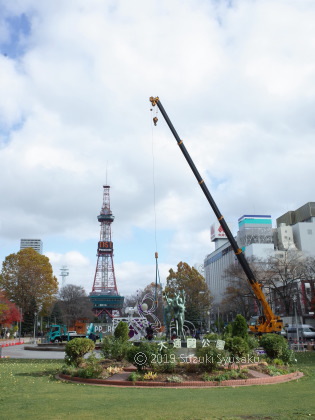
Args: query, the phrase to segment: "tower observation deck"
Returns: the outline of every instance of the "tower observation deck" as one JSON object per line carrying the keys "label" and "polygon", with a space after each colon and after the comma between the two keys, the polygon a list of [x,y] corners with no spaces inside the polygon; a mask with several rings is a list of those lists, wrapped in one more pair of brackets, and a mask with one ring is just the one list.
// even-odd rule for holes
{"label": "tower observation deck", "polygon": [[120,296],[118,292],[115,275],[113,259],[113,245],[111,233],[111,224],[114,220],[114,217],[110,208],[110,186],[103,186],[103,203],[100,213],[97,217],[101,225],[100,238],[97,249],[97,261],[94,281],[90,298],[93,304],[93,311],[96,316],[100,318],[106,314],[113,318],[117,312],[118,314],[123,305],[124,297]]}

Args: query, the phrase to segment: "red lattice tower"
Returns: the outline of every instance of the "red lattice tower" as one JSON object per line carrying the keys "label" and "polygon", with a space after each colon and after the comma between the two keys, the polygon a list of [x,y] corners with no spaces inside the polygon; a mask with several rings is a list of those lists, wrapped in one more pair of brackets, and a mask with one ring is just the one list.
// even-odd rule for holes
{"label": "red lattice tower", "polygon": [[100,213],[97,218],[101,225],[100,238],[97,251],[97,262],[93,286],[92,290],[92,294],[113,295],[118,295],[118,293],[115,275],[113,259],[113,244],[111,234],[111,223],[115,220],[110,208],[110,193],[109,195],[110,186],[103,186],[103,204]]}

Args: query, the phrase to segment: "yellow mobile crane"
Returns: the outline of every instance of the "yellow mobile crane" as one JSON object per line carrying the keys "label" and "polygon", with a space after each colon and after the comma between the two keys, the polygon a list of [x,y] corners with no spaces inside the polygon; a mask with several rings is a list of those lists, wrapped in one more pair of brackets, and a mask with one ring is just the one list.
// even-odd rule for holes
{"label": "yellow mobile crane", "polygon": [[[262,290],[262,286],[256,279],[243,252],[239,247],[228,226],[223,216],[220,212],[207,187],[204,181],[201,177],[183,142],[179,137],[162,104],[159,97],[150,97],[150,101],[153,107],[157,106],[174,136],[184,156],[196,178],[216,216],[231,245],[234,252],[241,266],[256,297],[260,301],[264,315],[259,317],[255,325],[250,325],[249,327],[252,332],[259,335],[266,333],[280,333],[282,329],[283,325],[282,319],[274,314]],[[157,117],[154,117],[153,119],[155,126],[157,122]]]}

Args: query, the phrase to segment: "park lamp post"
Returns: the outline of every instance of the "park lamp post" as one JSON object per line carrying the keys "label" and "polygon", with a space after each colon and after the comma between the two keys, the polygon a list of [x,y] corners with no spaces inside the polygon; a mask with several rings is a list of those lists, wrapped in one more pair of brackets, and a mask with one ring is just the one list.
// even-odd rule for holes
{"label": "park lamp post", "polygon": [[297,296],[298,295],[294,294],[292,299],[293,299],[294,306],[295,324],[296,328],[297,342],[297,350],[299,351],[300,346],[299,333],[298,323],[297,314]]}
{"label": "park lamp post", "polygon": [[37,313],[35,310],[34,315],[34,344],[36,344],[36,325],[37,317]]}
{"label": "park lamp post", "polygon": [[211,330],[211,312],[209,309],[207,312],[207,320],[208,328],[207,328],[210,334]]}
{"label": "park lamp post", "polygon": [[[200,332],[202,331],[202,321],[200,318],[199,322]],[[200,295],[204,295],[205,293],[205,291],[201,290],[199,290],[198,294]],[[205,314],[204,316],[204,311],[202,311],[202,315],[204,318]]]}

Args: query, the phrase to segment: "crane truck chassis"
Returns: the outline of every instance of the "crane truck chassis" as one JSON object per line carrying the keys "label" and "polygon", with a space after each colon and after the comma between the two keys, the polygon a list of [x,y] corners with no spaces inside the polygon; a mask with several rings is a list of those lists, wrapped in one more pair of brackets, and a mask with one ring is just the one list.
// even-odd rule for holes
{"label": "crane truck chassis", "polygon": [[95,324],[91,323],[88,328],[87,332],[84,334],[77,334],[73,336],[69,334],[69,333],[66,326],[57,324],[52,325],[47,333],[47,341],[54,343],[60,343],[64,341],[69,341],[75,338],[90,338],[94,341],[100,338],[100,335],[96,335],[94,325]]}
{"label": "crane truck chassis", "polygon": [[[243,252],[239,247],[226,222],[223,216],[220,212],[205,183],[201,177],[183,142],[178,135],[161,102],[159,97],[151,97],[149,99],[153,107],[157,106],[176,140],[185,158],[196,178],[203,192],[207,199],[219,222],[230,243],[233,250],[246,276],[255,296],[261,304],[263,313],[258,319],[256,325],[250,325],[249,328],[252,332],[258,335],[265,333],[280,333],[283,327],[283,322],[280,317],[274,314],[262,290],[262,286],[256,279]],[[158,120],[156,116],[153,120],[155,126]]]}

